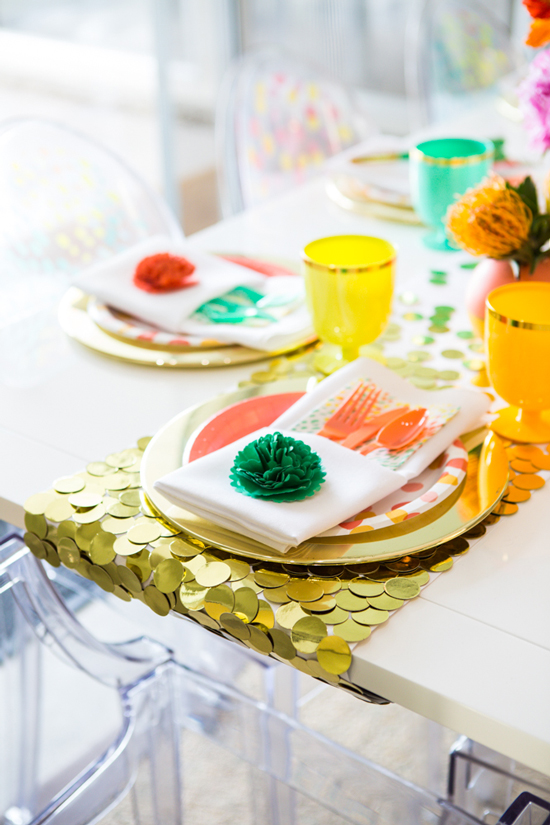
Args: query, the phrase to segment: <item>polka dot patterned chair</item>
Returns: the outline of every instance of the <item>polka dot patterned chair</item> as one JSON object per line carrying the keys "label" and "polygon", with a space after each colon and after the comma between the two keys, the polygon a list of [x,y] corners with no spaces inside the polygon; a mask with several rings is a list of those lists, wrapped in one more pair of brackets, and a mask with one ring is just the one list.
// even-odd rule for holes
{"label": "polka dot patterned chair", "polygon": [[162,200],[118,158],[106,149],[66,127],[45,121],[30,119],[0,124],[0,288],[3,298],[0,310],[0,326],[35,311],[39,305],[58,295],[80,269],[120,251],[150,235],[161,232],[180,238],[182,232]]}
{"label": "polka dot patterned chair", "polygon": [[218,167],[223,213],[228,215],[262,202],[306,180],[317,173],[326,159],[360,140],[369,130],[359,112],[359,108],[346,88],[294,60],[272,51],[245,56],[233,66],[226,77],[220,94],[216,123]]}

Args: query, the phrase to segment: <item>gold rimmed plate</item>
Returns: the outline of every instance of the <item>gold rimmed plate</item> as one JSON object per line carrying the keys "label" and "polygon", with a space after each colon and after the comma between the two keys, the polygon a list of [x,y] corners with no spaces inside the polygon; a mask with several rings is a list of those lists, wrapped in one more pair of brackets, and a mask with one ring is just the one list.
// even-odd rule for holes
{"label": "gold rimmed plate", "polygon": [[141,365],[171,368],[192,368],[221,367],[254,362],[263,360],[307,347],[315,342],[316,337],[309,337],[302,342],[274,352],[256,350],[236,345],[222,345],[214,347],[193,347],[185,346],[162,349],[157,345],[148,345],[148,341],[132,342],[104,331],[91,318],[87,310],[89,296],[75,287],[71,287],[61,300],[58,314],[59,322],[65,333],[75,340],[91,349],[113,358]]}
{"label": "gold rimmed plate", "polygon": [[440,504],[422,515],[381,530],[343,537],[314,538],[283,554],[245,536],[232,532],[171,503],[153,487],[155,481],[180,467],[187,442],[201,424],[226,407],[251,397],[299,391],[306,389],[303,379],[247,388],[221,396],[183,412],[166,424],[152,440],[146,450],[141,468],[142,488],[153,511],[171,526],[207,543],[235,554],[267,562],[281,562],[298,565],[325,564],[354,564],[400,557],[437,545],[461,535],[475,525],[493,510],[506,490],[508,481],[508,462],[502,441],[491,433],[481,445],[469,452],[467,475],[458,489]]}

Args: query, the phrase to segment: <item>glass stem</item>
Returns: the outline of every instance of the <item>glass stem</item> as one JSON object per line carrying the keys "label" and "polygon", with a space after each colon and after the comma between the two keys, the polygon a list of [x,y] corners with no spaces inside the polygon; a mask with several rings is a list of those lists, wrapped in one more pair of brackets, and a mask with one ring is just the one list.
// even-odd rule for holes
{"label": "glass stem", "polygon": [[349,362],[354,360],[359,357],[359,348],[356,346],[342,346],[342,353],[343,359]]}

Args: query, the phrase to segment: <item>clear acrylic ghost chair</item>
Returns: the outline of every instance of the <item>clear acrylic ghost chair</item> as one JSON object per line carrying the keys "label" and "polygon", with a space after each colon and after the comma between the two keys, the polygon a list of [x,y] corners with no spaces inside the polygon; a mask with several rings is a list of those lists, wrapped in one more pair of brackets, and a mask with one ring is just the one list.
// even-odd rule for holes
{"label": "clear acrylic ghost chair", "polygon": [[431,123],[456,117],[460,112],[493,99],[502,81],[518,69],[521,61],[513,45],[508,27],[490,12],[487,6],[470,0],[414,0],[410,6],[407,25],[405,56],[406,87],[412,127],[417,129]]}
{"label": "clear acrylic ghost chair", "polygon": [[0,314],[0,341],[22,354],[12,363],[1,364],[10,381],[31,382],[45,365],[40,363],[41,341],[48,340],[54,347],[57,303],[73,277],[83,267],[110,256],[151,235],[166,234],[176,239],[184,234],[161,198],[118,157],[102,146],[62,125],[38,119],[22,119],[0,123]]}
{"label": "clear acrylic ghost chair", "polygon": [[[1,801],[5,825],[93,825],[130,799],[135,825],[182,825],[184,782],[189,781],[208,797],[208,805],[225,815],[230,804],[240,820],[246,806],[242,788],[250,799],[247,821],[286,825],[309,822],[352,823],[367,825],[423,824],[470,825],[476,821],[432,793],[401,778],[310,730],[286,714],[230,686],[196,672],[176,661],[169,650],[143,637],[125,643],[104,644],[84,629],[53,586],[46,569],[30,554],[18,535],[0,545],[0,678],[3,682],[3,706],[11,705],[10,712],[0,717],[3,729],[1,755],[9,770],[0,774]],[[108,747],[74,775],[43,804],[36,781],[39,742],[35,733],[39,726],[43,685],[39,679],[41,653],[49,650],[119,697],[121,712],[120,728]],[[197,764],[197,734],[216,748],[216,770],[209,761]],[[91,719],[100,719],[103,709],[98,703],[84,706]],[[227,777],[213,771],[227,770]],[[237,657],[240,647],[233,645]]]}
{"label": "clear acrylic ghost chair", "polygon": [[318,172],[326,159],[359,141],[371,131],[361,113],[359,104],[345,87],[295,59],[272,50],[245,55],[235,62],[226,75],[219,94],[216,118],[216,145],[218,178],[222,211],[227,216],[262,202],[303,182]]}

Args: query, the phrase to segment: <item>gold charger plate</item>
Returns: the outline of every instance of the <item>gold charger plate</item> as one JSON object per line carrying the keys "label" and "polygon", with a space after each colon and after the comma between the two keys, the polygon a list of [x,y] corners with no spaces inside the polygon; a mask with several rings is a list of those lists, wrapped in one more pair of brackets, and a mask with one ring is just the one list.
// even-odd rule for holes
{"label": "gold charger plate", "polygon": [[78,288],[72,286],[61,300],[58,313],[59,322],[65,333],[78,342],[96,351],[113,358],[141,365],[174,368],[196,368],[229,366],[260,361],[307,347],[316,341],[316,337],[311,337],[305,340],[299,345],[294,345],[272,352],[261,351],[239,346],[228,345],[211,348],[203,347],[161,348],[157,345],[150,346],[145,342],[131,343],[100,328],[90,317],[87,311],[88,296]]}
{"label": "gold charger plate", "polygon": [[326,182],[326,193],[331,200],[343,209],[373,218],[417,226],[421,226],[422,222],[415,211],[411,207],[397,205],[373,199],[355,197],[350,194],[338,179],[330,178]]}
{"label": "gold charger plate", "polygon": [[165,425],[152,440],[146,449],[141,468],[141,483],[148,502],[155,513],[173,527],[201,540],[233,554],[268,562],[302,565],[319,564],[353,564],[395,558],[417,552],[455,538],[473,527],[492,511],[506,490],[508,482],[508,460],[501,440],[494,434],[488,435],[482,446],[470,451],[466,478],[460,487],[442,503],[423,515],[382,530],[356,534],[343,541],[342,537],[314,538],[283,554],[245,536],[232,532],[171,503],[152,486],[163,475],[180,468],[185,444],[200,424],[229,405],[255,396],[305,390],[304,379],[246,388],[223,395],[181,413]]}

